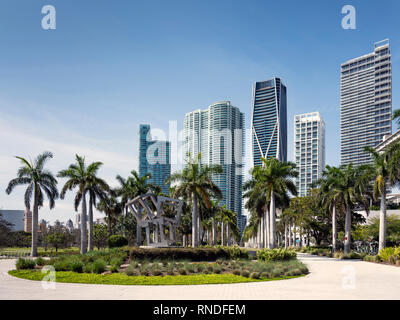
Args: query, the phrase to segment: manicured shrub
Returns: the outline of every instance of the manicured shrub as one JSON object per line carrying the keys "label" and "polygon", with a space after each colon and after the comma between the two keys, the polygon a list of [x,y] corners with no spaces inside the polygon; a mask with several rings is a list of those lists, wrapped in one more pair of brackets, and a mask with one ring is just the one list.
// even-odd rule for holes
{"label": "manicured shrub", "polygon": [[247,270],[242,270],[240,274],[242,276],[248,278],[250,276],[250,272]]}
{"label": "manicured shrub", "polygon": [[388,262],[390,257],[390,256],[394,256],[398,258],[400,258],[400,247],[386,247],[388,248],[381,249],[379,252],[379,256],[383,261]]}
{"label": "manicured shrub", "polygon": [[343,259],[344,257],[344,253],[340,251],[336,251],[333,256],[334,258],[339,259]]}
{"label": "manicured shrub", "polygon": [[270,278],[271,276],[272,275],[268,272],[262,272],[261,275],[262,278]]}
{"label": "manicured shrub", "polygon": [[156,269],[152,270],[152,275],[154,276],[158,276],[162,275],[162,273],[159,269]]}
{"label": "manicured shrub", "polygon": [[99,274],[103,273],[106,269],[106,262],[100,258],[93,263],[93,267],[92,272],[98,274]]}
{"label": "manicured shrub", "polygon": [[111,248],[117,248],[122,247],[128,245],[128,241],[124,236],[118,235],[113,235],[109,237],[108,242],[108,246]]}
{"label": "manicured shrub", "polygon": [[93,271],[93,263],[91,262],[87,262],[89,263],[84,264],[83,268],[83,272],[86,273],[92,273]]}
{"label": "manicured shrub", "polygon": [[35,261],[36,265],[39,266],[43,266],[47,263],[46,262],[42,257],[38,257]]}
{"label": "manicured shrub", "polygon": [[80,261],[74,261],[70,263],[70,270],[74,272],[80,273],[84,272],[83,271],[84,264]]}
{"label": "manicured shrub", "polygon": [[391,255],[388,260],[389,263],[392,264],[396,264],[397,259],[395,255]]}
{"label": "manicured shrub", "polygon": [[236,269],[231,272],[235,275],[240,275],[241,273],[241,271],[237,269]]}
{"label": "manicured shrub", "polygon": [[34,269],[36,264],[35,261],[28,259],[19,258],[17,262],[16,263],[16,268],[17,270],[30,269]]}
{"label": "manicured shrub", "polygon": [[266,249],[258,250],[257,253],[257,260],[260,261],[278,261],[294,259],[296,258],[296,253],[295,251],[282,248],[279,248],[275,249]]}
{"label": "manicured shrub", "polygon": [[186,275],[187,273],[185,269],[181,268],[179,268],[178,271],[179,274],[182,275]]}
{"label": "manicured shrub", "polygon": [[250,278],[255,279],[260,279],[260,274],[257,272],[253,272],[250,274]]}

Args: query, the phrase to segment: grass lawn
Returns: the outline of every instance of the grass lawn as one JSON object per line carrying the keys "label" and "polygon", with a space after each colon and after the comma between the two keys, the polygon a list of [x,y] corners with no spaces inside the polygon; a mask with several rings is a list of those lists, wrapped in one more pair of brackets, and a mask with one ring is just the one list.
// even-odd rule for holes
{"label": "grass lawn", "polygon": [[[197,274],[191,275],[159,276],[130,276],[121,273],[105,274],[106,275],[87,273],[77,273],[69,271],[56,271],[56,282],[71,283],[96,284],[129,285],[188,285],[211,284],[220,284],[235,283],[254,282],[278,280],[296,278],[300,276],[283,276],[279,278],[269,278],[253,279],[231,274]],[[40,281],[46,275],[37,270],[14,270],[7,272],[11,275],[23,279]]]}

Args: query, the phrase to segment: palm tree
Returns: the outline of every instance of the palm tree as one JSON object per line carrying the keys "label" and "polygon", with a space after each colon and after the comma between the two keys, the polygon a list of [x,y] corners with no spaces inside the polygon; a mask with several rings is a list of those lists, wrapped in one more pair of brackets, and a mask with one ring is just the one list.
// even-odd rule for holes
{"label": "palm tree", "polygon": [[17,173],[17,178],[11,180],[8,185],[5,193],[10,194],[16,186],[28,184],[28,186],[25,192],[24,200],[27,210],[29,210],[32,196],[32,193],[34,199],[33,203],[32,226],[32,238],[31,257],[37,257],[38,222],[38,216],[39,208],[43,206],[43,199],[44,201],[43,193],[45,193],[49,201],[49,205],[50,209],[53,209],[55,205],[55,201],[58,197],[57,182],[52,173],[44,168],[46,162],[49,158],[53,158],[53,154],[50,152],[44,152],[37,156],[33,163],[21,157],[15,157],[21,161],[22,165]]}
{"label": "palm tree", "polygon": [[192,246],[197,248],[199,241],[199,237],[198,204],[199,206],[198,200],[201,198],[204,202],[207,208],[211,207],[210,198],[222,199],[222,194],[219,188],[212,180],[212,174],[221,174],[223,170],[221,165],[201,165],[201,154],[199,153],[194,161],[189,159],[184,169],[180,172],[174,173],[167,179],[166,183],[172,183],[177,182],[178,184],[175,189],[176,196],[181,197],[185,196],[193,201],[192,224]]}
{"label": "palm tree", "polygon": [[335,188],[338,195],[336,199],[336,204],[340,201],[344,206],[346,214],[345,219],[345,236],[344,253],[349,255],[351,247],[351,211],[357,203],[358,204],[363,205],[367,213],[369,209],[369,199],[367,193],[370,180],[370,172],[367,166],[363,165],[356,167],[352,164],[340,166],[340,170],[336,170],[337,180],[337,184]]}
{"label": "palm tree", "polygon": [[[119,175],[115,176],[120,185],[115,191],[116,195],[121,197],[122,211],[126,204],[129,200],[141,195],[145,194],[151,190],[156,194],[160,193],[161,188],[147,181],[152,178],[150,173],[147,173],[141,176],[135,170],[131,170],[131,176],[125,179]],[[142,242],[142,230],[141,226],[137,223],[137,229],[136,238],[137,246],[140,246]]]}
{"label": "palm tree", "polygon": [[[252,187],[257,193],[264,189],[265,201],[266,205],[265,211],[266,223],[269,235],[267,238],[269,248],[276,248],[276,198],[279,197],[283,200],[288,191],[293,195],[297,195],[297,191],[295,185],[292,180],[292,178],[297,176],[298,172],[295,170],[296,166],[293,162],[282,162],[272,157],[269,159],[261,158],[262,162],[262,166],[257,166],[250,170],[250,174],[252,175],[254,185]],[[245,185],[245,189],[251,186]],[[268,208],[268,203],[269,205],[269,211]]]}
{"label": "palm tree", "polygon": [[88,181],[86,191],[89,195],[89,214],[88,221],[89,219],[88,246],[88,250],[91,251],[93,250],[93,206],[96,206],[97,199],[103,199],[106,197],[106,193],[110,190],[110,188],[106,181],[98,177],[97,176],[97,172],[102,165],[102,162],[95,162],[89,165],[87,170],[89,174],[88,177]]}
{"label": "palm tree", "polygon": [[380,216],[379,239],[379,250],[385,248],[386,244],[386,195],[389,188],[399,182],[400,176],[400,143],[390,145],[383,153],[379,153],[373,148],[365,146],[364,151],[369,153],[373,160],[373,164],[371,168],[371,176],[374,181],[373,192],[373,197],[376,202],[380,196]]}
{"label": "palm tree", "polygon": [[77,212],[80,202],[82,207],[81,220],[81,247],[80,252],[84,255],[87,251],[87,214],[86,193],[88,192],[88,188],[92,187],[95,181],[99,182],[101,179],[97,180],[96,174],[102,163],[98,162],[94,162],[87,167],[85,163],[85,158],[76,154],[76,163],[72,164],[66,169],[59,172],[57,176],[63,178],[68,178],[67,182],[64,184],[60,196],[63,200],[68,189],[71,191],[77,187],[79,187],[75,197],[74,206]]}
{"label": "palm tree", "polygon": [[327,210],[331,210],[332,222],[332,248],[334,253],[337,249],[337,216],[336,212],[338,200],[339,202],[342,197],[342,191],[340,187],[341,181],[341,173],[339,168],[332,166],[327,165],[325,169],[322,174],[322,178],[315,183],[321,187],[318,192],[319,194],[321,204],[326,207]]}
{"label": "palm tree", "polygon": [[101,212],[102,212],[106,215],[106,219],[105,219],[108,227],[109,237],[113,234],[113,228],[115,225],[117,218],[121,213],[124,207],[121,202],[119,202],[115,196],[111,189],[109,192],[107,192],[106,196],[100,200],[97,204],[96,208]]}

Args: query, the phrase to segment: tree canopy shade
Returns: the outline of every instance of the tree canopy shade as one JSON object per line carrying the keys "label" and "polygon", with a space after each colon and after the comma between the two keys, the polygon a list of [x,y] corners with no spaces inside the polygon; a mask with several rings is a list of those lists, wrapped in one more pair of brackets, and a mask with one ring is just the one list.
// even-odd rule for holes
{"label": "tree canopy shade", "polygon": [[57,181],[49,170],[45,169],[45,165],[49,158],[53,158],[53,153],[46,151],[36,157],[35,160],[30,162],[22,157],[15,157],[20,160],[22,165],[17,172],[17,178],[11,180],[7,186],[6,193],[9,194],[13,191],[16,186],[23,185],[28,185],[24,197],[25,207],[30,210],[32,198],[33,197],[32,229],[32,241],[31,254],[33,257],[37,257],[38,219],[39,208],[43,206],[44,202],[44,194],[48,198],[50,209],[53,209],[55,205],[55,201],[59,195],[57,188]]}
{"label": "tree canopy shade", "polygon": [[168,178],[166,183],[177,183],[177,185],[174,192],[177,197],[185,197],[188,199],[193,201],[192,222],[192,246],[196,248],[199,244],[199,230],[198,207],[199,203],[197,199],[201,199],[205,204],[207,208],[211,208],[211,198],[222,199],[222,195],[221,191],[212,179],[212,174],[220,174],[224,171],[221,165],[201,165],[201,154],[199,153],[196,159],[189,159],[185,166],[185,168],[180,172],[173,174]]}

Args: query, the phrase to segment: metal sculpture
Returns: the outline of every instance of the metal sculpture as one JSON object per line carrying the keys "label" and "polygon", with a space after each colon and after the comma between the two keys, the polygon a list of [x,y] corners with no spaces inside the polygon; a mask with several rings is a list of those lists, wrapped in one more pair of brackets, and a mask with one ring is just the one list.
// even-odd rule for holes
{"label": "metal sculpture", "polygon": [[[137,221],[137,242],[139,246],[143,243],[141,237],[143,227],[146,231],[146,241],[148,246],[155,247],[168,247],[176,245],[176,228],[180,225],[180,221],[182,212],[183,201],[163,196],[155,196],[153,192],[149,192],[139,196],[128,202],[125,207],[125,214],[132,213]],[[167,226],[169,229],[169,239],[167,239],[165,231]],[[167,212],[163,211],[167,208],[172,209]],[[153,230],[153,236],[151,240],[150,234]]]}

